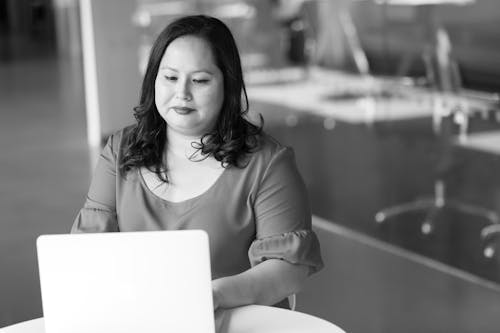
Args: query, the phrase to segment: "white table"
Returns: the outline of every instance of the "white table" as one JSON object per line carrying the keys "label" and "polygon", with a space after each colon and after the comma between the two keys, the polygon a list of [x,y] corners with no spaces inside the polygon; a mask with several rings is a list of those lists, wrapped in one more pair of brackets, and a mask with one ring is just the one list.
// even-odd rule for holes
{"label": "white table", "polygon": [[[319,318],[304,313],[266,306],[250,305],[222,311],[217,317],[216,324],[218,333],[307,333],[311,332],[318,333],[345,333],[342,329],[331,323]],[[45,331],[43,318],[38,318],[0,329],[0,333],[44,333]]]}
{"label": "white table", "polygon": [[375,0],[376,3],[393,5],[412,6],[438,5],[465,5],[470,4],[475,2],[475,0]]}

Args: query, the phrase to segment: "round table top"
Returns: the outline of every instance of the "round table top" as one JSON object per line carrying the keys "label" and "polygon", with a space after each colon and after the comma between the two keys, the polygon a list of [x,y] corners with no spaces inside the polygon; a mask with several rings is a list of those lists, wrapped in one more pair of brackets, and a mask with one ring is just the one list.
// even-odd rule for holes
{"label": "round table top", "polygon": [[[216,327],[218,333],[250,333],[254,332],[263,333],[307,333],[311,332],[320,333],[345,333],[342,329],[331,323],[322,319],[304,313],[267,306],[253,305],[249,305],[232,309],[217,311],[216,318]],[[44,322],[43,318],[37,318],[0,329],[0,333],[45,333]]]}
{"label": "round table top", "polygon": [[438,5],[466,5],[471,4],[475,2],[475,0],[375,0],[377,3],[391,5],[411,6]]}

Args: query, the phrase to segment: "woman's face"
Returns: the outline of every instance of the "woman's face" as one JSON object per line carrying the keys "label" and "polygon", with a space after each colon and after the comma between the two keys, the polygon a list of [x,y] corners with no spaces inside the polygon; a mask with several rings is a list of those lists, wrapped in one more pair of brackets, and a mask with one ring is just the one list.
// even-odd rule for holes
{"label": "woman's face", "polygon": [[188,35],[176,39],[169,44],[162,58],[155,82],[155,103],[159,113],[166,122],[169,130],[183,135],[199,137],[213,129],[221,110],[224,98],[224,89],[223,74],[216,64],[213,53],[209,45],[205,40],[195,36]]}

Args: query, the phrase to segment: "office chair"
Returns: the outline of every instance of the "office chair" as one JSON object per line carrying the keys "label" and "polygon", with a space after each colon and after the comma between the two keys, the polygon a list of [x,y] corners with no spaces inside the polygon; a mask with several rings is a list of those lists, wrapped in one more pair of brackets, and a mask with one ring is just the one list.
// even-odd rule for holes
{"label": "office chair", "polygon": [[[462,88],[462,84],[458,64],[451,55],[451,43],[445,28],[437,27],[434,51],[427,64],[428,69],[434,82],[429,94],[433,101],[433,127],[435,134],[443,138],[447,150],[451,153],[452,140],[447,136],[443,127],[443,119],[450,118],[459,126],[458,141],[463,142],[467,140],[469,121],[469,116],[476,112],[485,112],[485,109],[475,109],[469,102],[470,98]],[[383,209],[375,214],[376,223],[381,224],[393,217],[409,212],[425,211],[425,216],[421,225],[421,232],[426,235],[433,233],[436,217],[446,206],[462,213],[482,218],[492,225],[497,225],[500,221],[498,214],[493,210],[463,202],[450,199],[446,196],[446,181],[439,175],[434,182],[434,192],[431,196]],[[484,238],[489,238],[493,231],[500,228],[496,226],[484,230]],[[484,253],[493,256],[493,247],[487,246]]]}

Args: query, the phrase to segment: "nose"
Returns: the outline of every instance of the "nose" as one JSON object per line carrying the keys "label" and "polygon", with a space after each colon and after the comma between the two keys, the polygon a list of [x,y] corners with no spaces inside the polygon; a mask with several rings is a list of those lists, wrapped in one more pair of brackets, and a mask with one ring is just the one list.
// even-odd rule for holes
{"label": "nose", "polygon": [[184,101],[189,101],[192,99],[192,95],[190,89],[189,81],[186,79],[179,79],[176,86],[176,99],[178,99]]}

